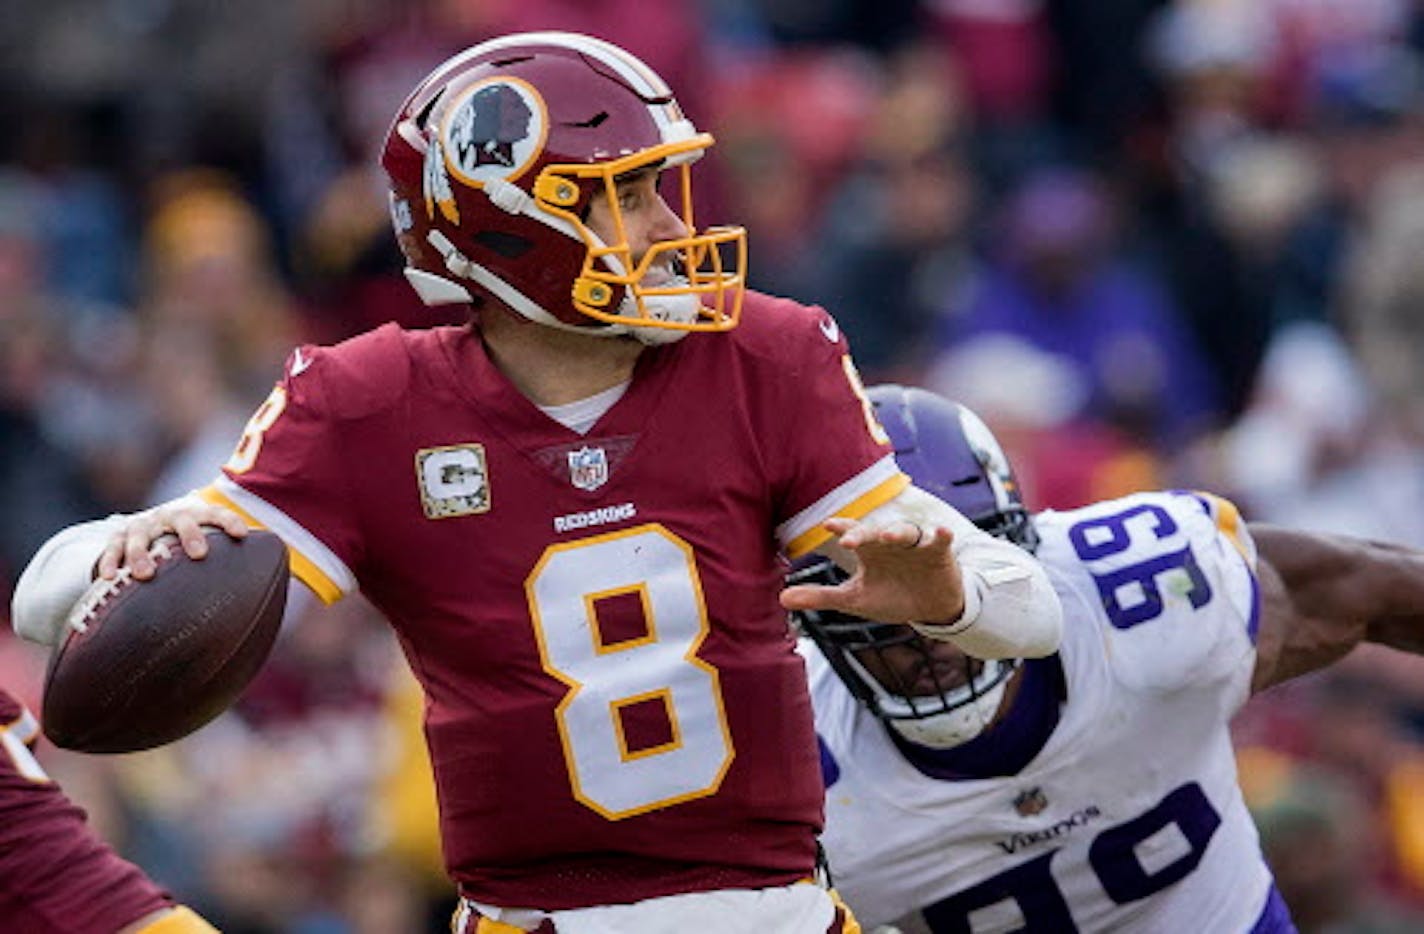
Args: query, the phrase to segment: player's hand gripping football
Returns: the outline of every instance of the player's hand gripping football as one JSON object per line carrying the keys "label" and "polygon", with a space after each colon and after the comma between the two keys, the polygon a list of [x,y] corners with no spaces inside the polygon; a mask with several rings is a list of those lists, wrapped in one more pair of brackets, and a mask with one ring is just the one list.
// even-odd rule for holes
{"label": "player's hand gripping football", "polygon": [[248,527],[244,519],[232,510],[206,501],[194,495],[187,495],[132,515],[109,539],[97,563],[97,577],[108,580],[115,578],[121,567],[127,567],[135,579],[147,580],[153,577],[156,569],[150,548],[159,537],[171,531],[177,536],[186,554],[197,561],[207,555],[208,543],[201,526],[211,526],[223,529],[228,535],[240,539],[247,535]]}
{"label": "player's hand gripping football", "polygon": [[947,528],[923,526],[901,519],[880,526],[836,517],[825,522],[825,528],[839,536],[837,544],[856,558],[856,571],[838,586],[799,584],[781,591],[781,603],[787,610],[833,610],[875,621],[896,623],[911,622],[946,624],[958,620],[965,608],[962,571],[951,547],[953,535]]}

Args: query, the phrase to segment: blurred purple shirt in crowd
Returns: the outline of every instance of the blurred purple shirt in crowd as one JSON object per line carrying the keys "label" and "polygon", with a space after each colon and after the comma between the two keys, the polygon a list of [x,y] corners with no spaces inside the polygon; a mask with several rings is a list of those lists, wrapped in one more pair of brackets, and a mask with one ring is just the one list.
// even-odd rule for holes
{"label": "blurred purple shirt in crowd", "polygon": [[989,334],[1009,334],[1072,364],[1089,388],[1086,414],[1114,422],[1153,441],[1171,444],[1189,439],[1217,409],[1217,387],[1191,334],[1179,319],[1162,284],[1116,248],[1110,205],[1095,181],[1084,174],[1054,169],[1033,174],[1011,198],[1002,217],[1000,248],[967,292],[962,307],[951,309],[941,319],[938,336],[941,349]]}

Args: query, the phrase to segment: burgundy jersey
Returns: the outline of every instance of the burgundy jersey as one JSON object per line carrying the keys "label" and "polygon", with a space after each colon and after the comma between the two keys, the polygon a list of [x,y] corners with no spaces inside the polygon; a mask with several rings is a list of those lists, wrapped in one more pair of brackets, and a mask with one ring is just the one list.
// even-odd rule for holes
{"label": "burgundy jersey", "polygon": [[436,779],[446,864],[468,897],[491,905],[556,909],[632,901],[684,891],[783,885],[811,874],[823,798],[805,678],[777,598],[785,567],[779,553],[800,554],[827,539],[819,524],[833,515],[860,517],[907,486],[873,417],[835,322],[821,310],[749,293],[741,327],[726,334],[697,334],[643,353],[625,395],[582,436],[546,416],[495,369],[477,333],[457,327],[411,332],[385,327],[331,349],[301,347],[208,495],[283,535],[292,547],[294,572],[328,601],[358,586],[390,619],[427,697],[425,728]]}
{"label": "burgundy jersey", "polygon": [[144,916],[174,905],[173,900],[133,865],[120,858],[87,827],[84,811],[73,804],[46,775],[27,746],[39,734],[36,722],[15,698],[0,688],[0,929],[10,934],[63,934],[67,932],[114,932]]}

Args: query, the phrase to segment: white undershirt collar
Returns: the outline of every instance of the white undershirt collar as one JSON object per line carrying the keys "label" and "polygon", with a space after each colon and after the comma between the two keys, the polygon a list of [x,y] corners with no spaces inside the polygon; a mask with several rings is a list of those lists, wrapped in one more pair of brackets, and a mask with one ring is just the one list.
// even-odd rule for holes
{"label": "white undershirt collar", "polygon": [[598,420],[621,399],[631,383],[625,381],[608,389],[574,402],[552,406],[539,406],[540,410],[548,416],[571,430],[581,435],[586,434]]}

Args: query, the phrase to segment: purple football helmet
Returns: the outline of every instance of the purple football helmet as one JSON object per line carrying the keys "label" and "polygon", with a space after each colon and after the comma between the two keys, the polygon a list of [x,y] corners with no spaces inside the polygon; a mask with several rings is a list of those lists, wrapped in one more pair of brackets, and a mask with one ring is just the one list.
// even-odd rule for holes
{"label": "purple football helmet", "polygon": [[919,488],[947,502],[986,532],[1011,541],[1033,553],[1039,542],[1012,468],[997,439],[977,415],[964,406],[923,389],[891,384],[874,386],[867,391],[877,417],[891,439],[898,464]]}
{"label": "purple football helmet", "polygon": [[[839,678],[870,711],[910,741],[937,748],[951,748],[976,737],[995,716],[1009,678],[1017,668],[1017,661],[964,659],[966,670],[954,676],[929,676],[932,689],[926,693],[924,676],[915,683],[894,676],[896,665],[886,664],[887,650],[902,652],[907,648],[921,653],[921,662],[914,670],[930,673],[943,669],[932,661],[930,645],[911,627],[870,621],[832,611],[800,611],[792,614],[797,628],[816,643]],[[992,433],[971,410],[926,390],[898,385],[878,385],[867,390],[876,415],[891,439],[897,461],[918,487],[948,502],[979,527],[1033,552],[1039,540],[1010,463]],[[815,555],[795,567],[788,582],[836,584],[847,575],[826,557]],[[883,674],[877,679],[862,661],[869,653],[880,656],[880,663],[869,663]]]}

